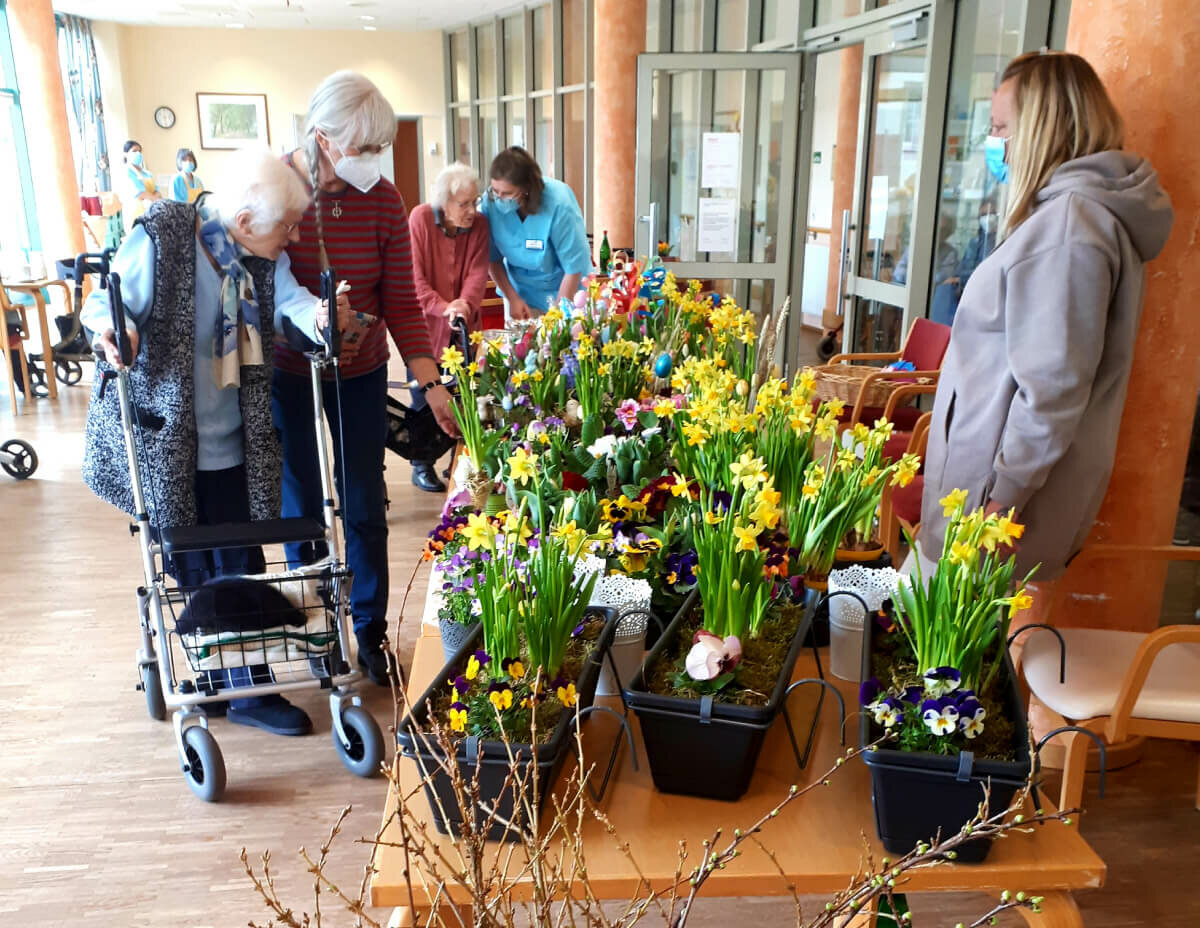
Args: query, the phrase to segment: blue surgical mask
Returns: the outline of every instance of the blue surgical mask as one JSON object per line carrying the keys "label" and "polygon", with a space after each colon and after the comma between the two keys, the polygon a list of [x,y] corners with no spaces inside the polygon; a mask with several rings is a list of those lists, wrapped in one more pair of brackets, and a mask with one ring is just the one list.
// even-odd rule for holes
{"label": "blue surgical mask", "polygon": [[989,135],[984,143],[984,153],[987,166],[994,177],[1001,183],[1007,183],[1009,179],[1009,166],[1006,160],[1008,138]]}
{"label": "blue surgical mask", "polygon": [[511,215],[517,211],[519,207],[519,200],[515,197],[509,198],[491,197],[491,208],[499,215]]}
{"label": "blue surgical mask", "polygon": [[188,174],[192,174],[196,168],[195,162],[190,160],[186,160],[182,162],[182,170]]}
{"label": "blue surgical mask", "polygon": [[140,168],[143,164],[143,153],[139,151],[130,154],[130,163]]}

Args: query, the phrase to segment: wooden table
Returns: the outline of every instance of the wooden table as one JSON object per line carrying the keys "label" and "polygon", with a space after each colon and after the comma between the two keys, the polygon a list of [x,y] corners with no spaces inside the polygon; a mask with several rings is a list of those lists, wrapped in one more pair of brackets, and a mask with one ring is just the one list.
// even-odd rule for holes
{"label": "wooden table", "polygon": [[[782,723],[774,725],[768,735],[749,793],[737,804],[662,794],[653,788],[634,715],[629,713],[641,762],[639,771],[633,771],[627,747],[623,749],[616,776],[601,804],[622,840],[630,842],[637,862],[655,887],[668,886],[676,865],[678,840],[686,839],[694,857],[718,825],[728,837],[736,827],[749,825],[777,803],[793,783],[803,786],[829,769],[842,749],[838,739],[836,706],[826,698],[808,767],[799,772]],[[971,892],[998,895],[1007,889],[1045,896],[1041,914],[1019,910],[1033,928],[1082,928],[1082,919],[1070,892],[1102,886],[1107,867],[1079,834],[1077,827],[1054,822],[1035,829],[1032,834],[1013,833],[996,844],[985,864],[939,865],[910,873],[900,892]],[[864,856],[864,835],[876,860],[888,856],[876,839],[868,770],[857,758],[832,778],[828,788],[820,788],[787,807],[762,836],[800,895],[832,895],[847,886]],[[590,818],[584,828],[591,887],[601,898],[626,900],[635,892],[639,881],[631,866],[596,820]],[[787,895],[785,882],[763,852],[748,842],[742,858],[707,881],[702,896]],[[392,925],[413,924],[400,851],[380,846],[375,854],[370,904],[396,907]],[[415,649],[409,689],[410,698],[417,699],[444,664],[439,637],[426,628]],[[599,764],[616,725],[598,719],[584,728],[584,747]],[[419,783],[415,763],[402,761],[402,787],[408,792]],[[812,676],[815,668],[811,652],[802,655],[795,678]],[[852,711],[857,685],[835,680]],[[382,840],[398,840],[398,828],[392,823]],[[395,807],[396,796],[390,792],[384,820]],[[793,708],[803,700],[799,692],[793,698]],[[451,892],[452,901],[470,901]],[[858,726],[850,724],[851,738]]]}
{"label": "wooden table", "polygon": [[65,281],[54,279],[41,279],[36,281],[5,282],[3,286],[10,291],[27,294],[33,297],[39,317],[43,350],[43,367],[50,398],[57,399],[57,391],[53,347],[57,339],[52,340],[50,334],[48,310],[42,290],[52,286],[63,287],[66,311],[70,312],[72,300],[71,288]]}

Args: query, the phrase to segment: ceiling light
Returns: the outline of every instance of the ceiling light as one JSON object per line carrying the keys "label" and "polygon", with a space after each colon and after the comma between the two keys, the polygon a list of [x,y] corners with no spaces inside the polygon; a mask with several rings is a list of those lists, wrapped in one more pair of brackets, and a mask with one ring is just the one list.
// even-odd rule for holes
{"label": "ceiling light", "polygon": [[372,22],[376,20],[376,16],[363,14],[358,17],[360,20],[365,21]]}
{"label": "ceiling light", "polygon": [[246,24],[236,22],[225,23],[226,28],[231,29],[244,29]]}
{"label": "ceiling light", "polygon": [[365,31],[377,31],[377,27],[373,25],[366,25],[363,27]]}

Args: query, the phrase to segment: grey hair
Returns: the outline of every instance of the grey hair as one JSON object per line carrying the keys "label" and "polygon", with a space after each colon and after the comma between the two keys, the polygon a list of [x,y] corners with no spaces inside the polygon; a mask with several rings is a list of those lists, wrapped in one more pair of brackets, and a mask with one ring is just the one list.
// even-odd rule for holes
{"label": "grey hair", "polygon": [[310,196],[297,172],[270,152],[262,149],[249,149],[237,153],[225,172],[224,183],[212,194],[218,215],[226,228],[232,229],[239,214],[249,211],[252,229],[256,234],[265,234],[288,213],[293,211],[303,213],[309,204]]}
{"label": "grey hair", "polygon": [[333,73],[324,79],[313,94],[308,110],[303,148],[309,167],[311,188],[318,201],[315,213],[322,268],[329,266],[324,247],[324,232],[318,179],[319,149],[316,134],[318,130],[343,151],[348,147],[384,146],[393,142],[397,133],[394,110],[374,83],[357,72],[343,70]]}
{"label": "grey hair", "polygon": [[478,176],[471,167],[460,162],[455,162],[443,168],[436,177],[431,202],[432,206],[443,209],[450,198],[460,193],[469,187],[474,189],[478,195],[481,188]]}

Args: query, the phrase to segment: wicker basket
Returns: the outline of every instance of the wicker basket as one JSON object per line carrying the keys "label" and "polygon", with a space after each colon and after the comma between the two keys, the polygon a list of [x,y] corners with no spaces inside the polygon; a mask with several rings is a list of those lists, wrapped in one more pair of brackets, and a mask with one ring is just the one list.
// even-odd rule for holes
{"label": "wicker basket", "polygon": [[[815,390],[817,398],[824,402],[832,400],[840,400],[852,407],[858,399],[863,383],[869,375],[881,372],[881,368],[864,365],[838,364],[819,365],[815,370],[817,376]],[[900,380],[882,380],[874,382],[867,391],[862,404],[867,407],[884,407],[893,391],[904,385],[930,383],[929,378],[913,377]],[[898,375],[903,376],[905,372],[897,371]]]}

